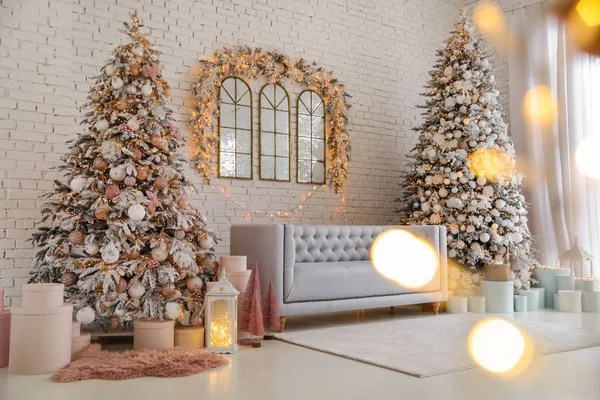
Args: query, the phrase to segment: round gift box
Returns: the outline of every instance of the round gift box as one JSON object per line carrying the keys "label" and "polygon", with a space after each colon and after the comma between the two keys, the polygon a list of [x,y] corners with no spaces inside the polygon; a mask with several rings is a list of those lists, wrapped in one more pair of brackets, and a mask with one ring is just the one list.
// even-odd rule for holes
{"label": "round gift box", "polygon": [[23,294],[22,301],[22,307],[26,308],[35,307],[49,308],[50,307],[59,307],[63,305],[63,301],[64,285],[56,283],[36,283],[34,284],[24,284],[22,287]]}
{"label": "round gift box", "polygon": [[79,322],[73,322],[72,325],[72,337],[76,337],[80,336],[81,328],[81,323]]}
{"label": "round gift box", "polygon": [[512,313],[514,310],[514,285],[512,281],[505,282],[501,281],[489,281],[483,280],[481,283],[482,296],[486,297],[486,311],[489,313]]}
{"label": "round gift box", "polygon": [[486,307],[486,303],[485,305],[486,300],[485,297],[479,296],[470,296],[468,299],[468,312],[475,313],[485,313]]}
{"label": "round gift box", "polygon": [[527,296],[527,311],[538,311],[539,309],[539,295],[540,295],[539,291],[527,290],[520,290],[518,291],[519,295],[523,295]]}
{"label": "round gift box", "polygon": [[544,288],[530,288],[529,290],[533,291],[537,291],[539,294],[539,309],[543,309],[546,308],[546,289]]}
{"label": "round gift box", "polygon": [[559,300],[559,311],[564,312],[578,313],[582,312],[582,292],[577,290],[559,290],[558,294]]}
{"label": "round gift box", "polygon": [[71,359],[72,305],[68,304],[57,307],[11,307],[12,316],[10,336],[9,372],[14,374],[25,375],[43,374],[52,373],[68,365]]}
{"label": "round gift box", "polygon": [[228,274],[234,272],[241,272],[247,270],[247,256],[233,256],[221,256],[219,261],[221,269],[226,271]]}
{"label": "round gift box", "polygon": [[71,355],[72,361],[76,355],[85,348],[90,345],[91,341],[91,333],[85,332],[77,336],[72,338]]}
{"label": "round gift box", "polygon": [[245,291],[251,274],[251,270],[244,270],[246,271],[228,273],[228,279],[233,286],[239,291]]}
{"label": "round gift box", "polygon": [[514,301],[515,311],[518,312],[526,312],[527,310],[527,303],[528,299],[526,295],[515,295],[514,297]]}
{"label": "round gift box", "polygon": [[556,275],[562,275],[569,274],[570,269],[566,267],[555,267],[553,268],[538,268],[534,269],[535,279],[539,282],[539,286],[546,289],[545,293],[546,297],[545,302],[545,306],[552,309],[554,302],[554,294],[558,294],[557,289]]}
{"label": "round gift box", "polygon": [[582,312],[592,312],[596,313],[600,312],[600,291],[583,291],[582,294]]}
{"label": "round gift box", "polygon": [[9,362],[9,343],[10,331],[11,315],[10,311],[6,310],[7,311],[0,311],[0,368],[6,367]]}
{"label": "round gift box", "polygon": [[198,326],[176,326],[175,329],[175,346],[177,347],[192,348],[199,349],[204,347],[204,343],[205,331],[204,327]]}
{"label": "round gift box", "polygon": [[456,296],[449,296],[446,305],[446,312],[450,314],[459,313],[466,313],[468,310],[468,300],[466,297]]}
{"label": "round gift box", "polygon": [[158,320],[134,320],[134,349],[168,349],[174,347],[174,320],[166,320],[162,321]]}

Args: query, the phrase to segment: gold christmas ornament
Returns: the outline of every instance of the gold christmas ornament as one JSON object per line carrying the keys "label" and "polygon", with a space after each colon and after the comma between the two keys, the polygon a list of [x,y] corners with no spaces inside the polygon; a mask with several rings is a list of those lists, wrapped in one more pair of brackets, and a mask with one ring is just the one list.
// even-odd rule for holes
{"label": "gold christmas ornament", "polygon": [[122,98],[115,103],[116,108],[120,110],[120,111],[124,111],[127,110],[128,106],[127,100],[124,98]]}
{"label": "gold christmas ornament", "polygon": [[106,160],[105,159],[101,157],[98,157],[94,159],[93,164],[94,169],[95,169],[99,171],[103,171],[107,168],[108,164]]}
{"label": "gold christmas ornament", "polygon": [[138,75],[140,71],[140,69],[139,64],[135,62],[131,62],[130,64],[129,62],[129,75]]}
{"label": "gold christmas ornament", "polygon": [[133,160],[137,161],[141,159],[143,155],[142,151],[138,148],[134,148],[132,151],[132,153],[135,155],[131,158],[133,158]]}
{"label": "gold christmas ornament", "polygon": [[71,232],[68,237],[69,238],[69,242],[74,245],[80,245],[84,243],[85,237],[84,233],[80,231],[76,230]]}
{"label": "gold christmas ornament", "polygon": [[154,146],[157,148],[162,149],[164,145],[162,136],[159,134],[153,134],[150,139],[151,142],[153,146]]}
{"label": "gold christmas ornament", "polygon": [[67,287],[74,286],[77,282],[77,277],[75,273],[70,271],[63,273],[60,278],[60,282],[64,284]]}
{"label": "gold christmas ornament", "polygon": [[120,277],[118,282],[116,286],[116,292],[118,293],[122,293],[126,291],[128,283],[127,282],[124,278]]}
{"label": "gold christmas ornament", "polygon": [[137,178],[141,180],[143,180],[147,179],[149,174],[149,170],[148,167],[144,166],[141,166],[136,168],[137,170]]}
{"label": "gold christmas ornament", "polygon": [[167,179],[163,177],[157,177],[154,181],[154,185],[158,190],[162,190],[168,187],[169,185],[169,183]]}
{"label": "gold christmas ornament", "polygon": [[100,220],[106,220],[108,216],[109,211],[109,207],[104,205],[97,207],[95,211],[95,217]]}
{"label": "gold christmas ornament", "polygon": [[120,190],[118,186],[114,185],[109,185],[105,190],[105,195],[109,198],[111,199],[116,197],[120,194]]}

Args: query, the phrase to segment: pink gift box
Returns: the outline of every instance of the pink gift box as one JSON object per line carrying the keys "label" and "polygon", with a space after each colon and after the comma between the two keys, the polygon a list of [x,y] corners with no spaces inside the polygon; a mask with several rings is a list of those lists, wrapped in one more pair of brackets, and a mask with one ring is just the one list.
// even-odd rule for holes
{"label": "pink gift box", "polygon": [[11,315],[9,310],[0,312],[0,368],[8,366],[9,360],[9,346]]}

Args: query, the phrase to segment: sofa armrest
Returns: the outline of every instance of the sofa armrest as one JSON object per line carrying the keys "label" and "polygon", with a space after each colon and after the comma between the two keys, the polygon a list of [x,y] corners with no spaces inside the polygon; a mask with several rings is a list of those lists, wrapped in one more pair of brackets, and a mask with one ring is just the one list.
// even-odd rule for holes
{"label": "sofa armrest", "polygon": [[284,289],[283,284],[284,248],[284,226],[281,224],[250,224],[248,225],[232,225],[230,232],[230,255],[243,255],[247,256],[247,268],[251,269],[255,262],[258,264],[261,287],[263,294],[271,280],[274,284],[280,306],[282,305]]}

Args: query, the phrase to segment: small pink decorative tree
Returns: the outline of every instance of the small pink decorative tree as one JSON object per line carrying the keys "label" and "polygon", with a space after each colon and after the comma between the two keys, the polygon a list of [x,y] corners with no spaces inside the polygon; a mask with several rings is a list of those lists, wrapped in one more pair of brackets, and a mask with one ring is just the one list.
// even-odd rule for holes
{"label": "small pink decorative tree", "polygon": [[266,330],[266,334],[264,335],[264,339],[269,340],[273,339],[274,337],[273,331],[277,331],[281,329],[280,322],[277,299],[273,283],[270,280],[263,302],[263,317],[264,329]]}
{"label": "small pink decorative tree", "polygon": [[[261,298],[259,275],[258,267],[255,262],[244,294],[244,298],[240,309],[239,324],[240,330],[250,333],[253,336],[262,336],[264,333]],[[254,347],[260,347],[260,341],[255,341],[253,337],[251,340]],[[256,321],[260,321],[260,330],[257,326]]]}

